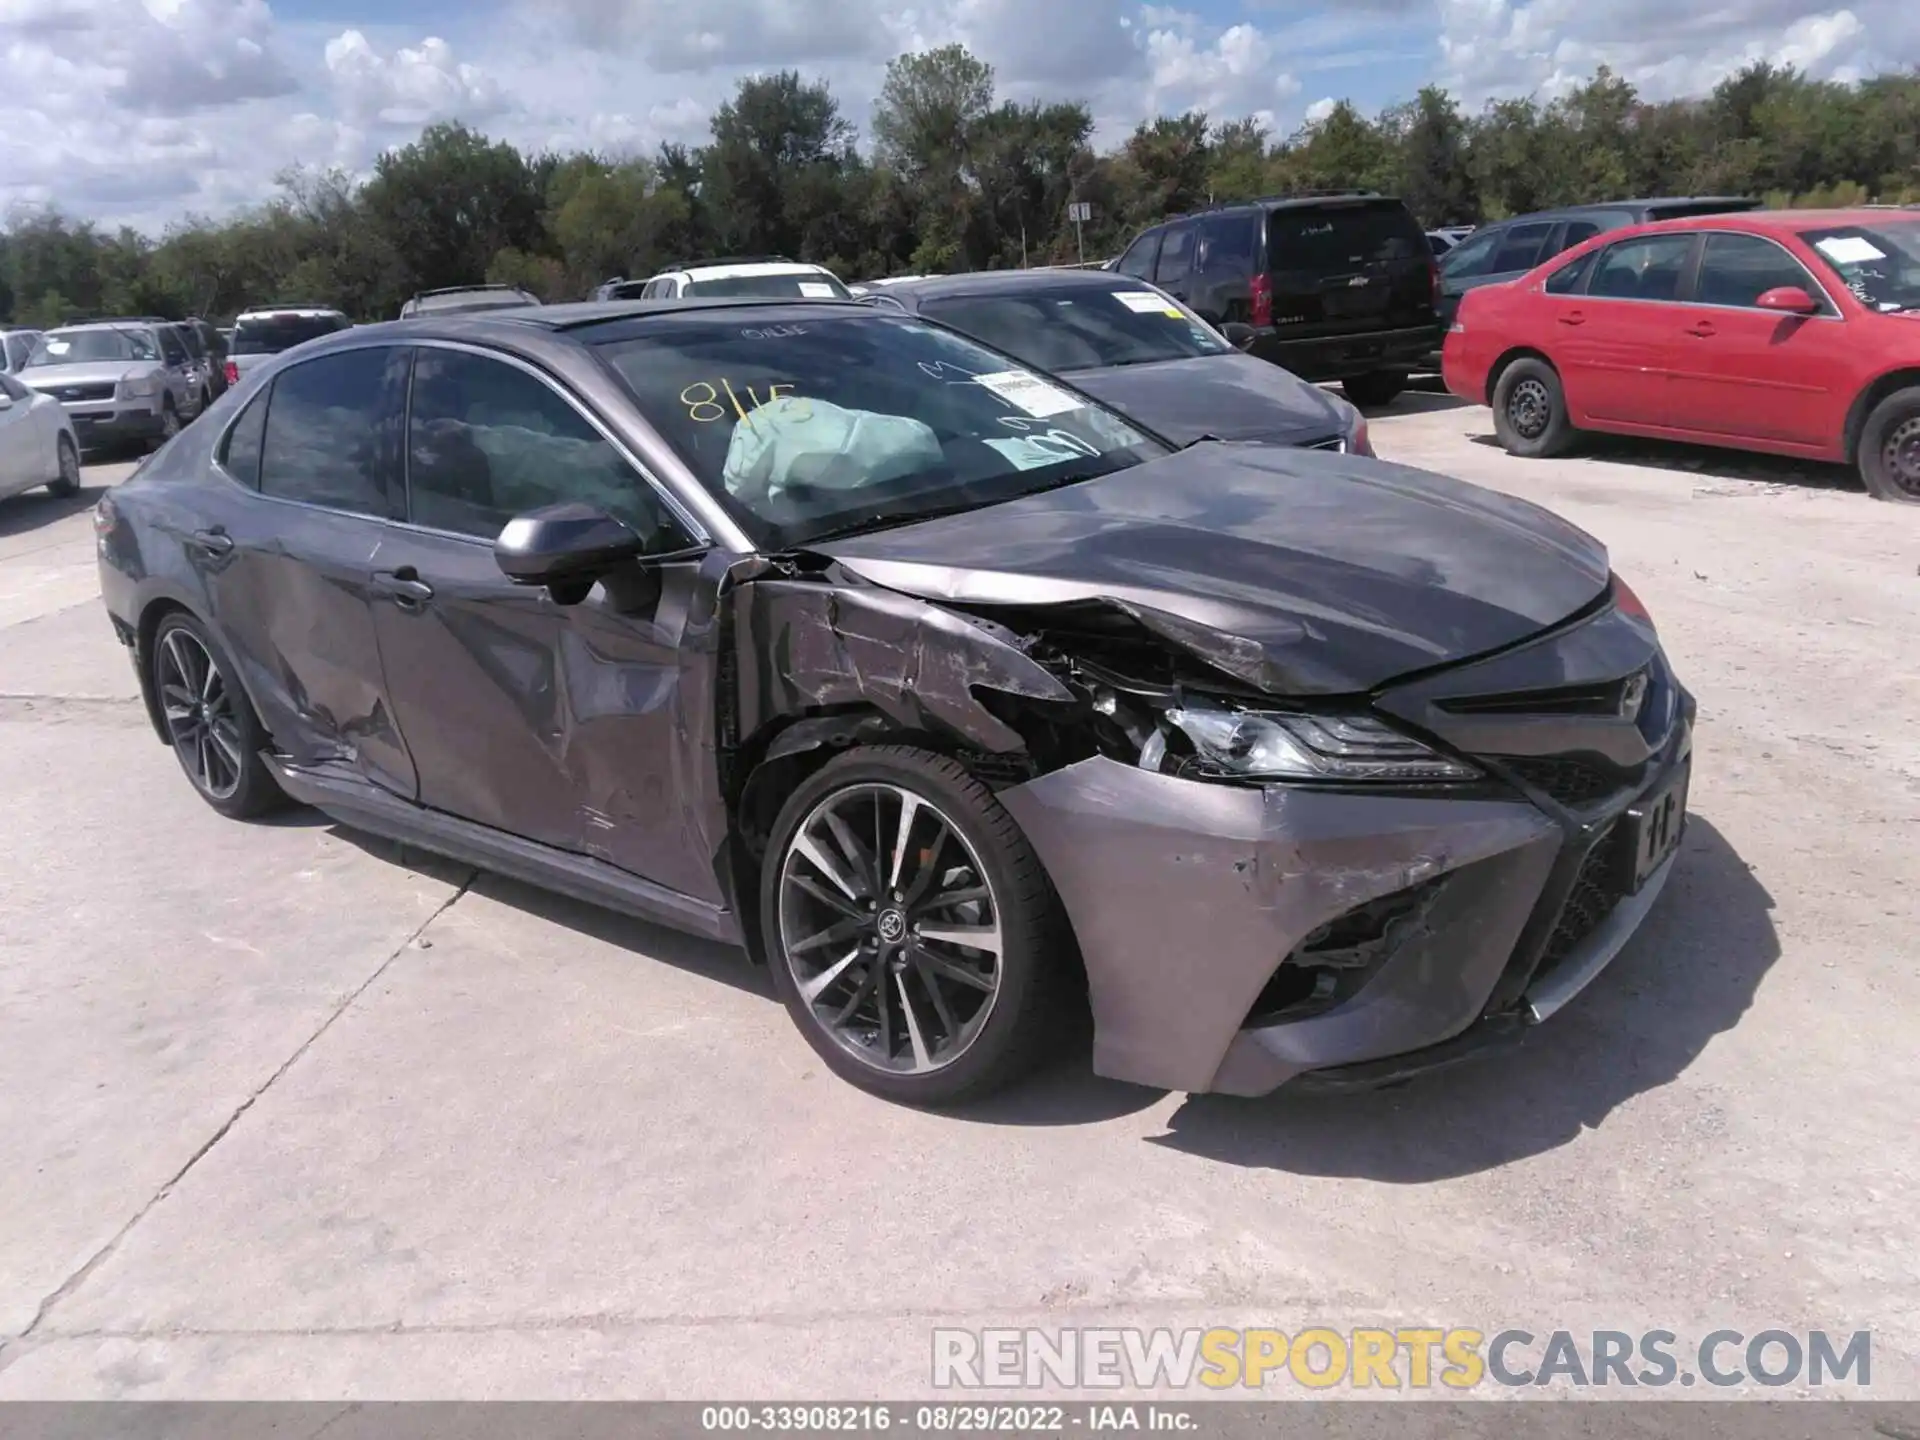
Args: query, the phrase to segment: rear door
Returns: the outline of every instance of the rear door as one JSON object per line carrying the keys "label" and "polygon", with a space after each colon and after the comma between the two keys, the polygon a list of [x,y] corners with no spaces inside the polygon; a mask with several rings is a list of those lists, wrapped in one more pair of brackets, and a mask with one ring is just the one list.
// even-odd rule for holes
{"label": "rear door", "polygon": [[1575,423],[1587,420],[1662,427],[1673,423],[1673,400],[1668,382],[1674,364],[1681,324],[1687,308],[1679,298],[1697,238],[1689,233],[1641,235],[1606,246],[1595,258],[1582,295],[1556,298],[1545,307],[1552,314],[1551,333],[1540,337],[1559,367]]}
{"label": "rear door", "polygon": [[1267,264],[1273,292],[1273,317],[1280,334],[1288,340],[1347,335],[1428,325],[1434,320],[1431,252],[1424,233],[1401,201],[1357,198],[1273,209],[1267,216]]}
{"label": "rear door", "polygon": [[[585,502],[628,521],[660,551],[690,548],[692,534],[590,418],[539,372],[505,356],[424,344],[416,351],[408,423],[410,526],[396,528],[376,567],[375,623],[397,720],[417,767],[421,804],[561,849],[594,856],[681,893],[719,901],[709,849],[692,841],[677,797],[684,791],[681,737],[710,723],[711,700],[702,686],[682,687],[678,639],[685,606],[661,597],[616,599],[603,584],[577,605],[561,606],[542,589],[512,585],[499,571],[491,547],[513,515],[564,501]],[[691,575],[691,565],[658,578],[669,592]]]}
{"label": "rear door", "polygon": [[[1772,440],[1804,445],[1832,445],[1841,433],[1849,394],[1842,395],[1851,330],[1835,305],[1802,264],[1779,243],[1759,235],[1731,232],[1706,233],[1691,303],[1679,321],[1671,386],[1675,423],[1711,438]],[[1755,302],[1767,289],[1796,286],[1822,302],[1819,315],[1802,316],[1758,309]]]}
{"label": "rear door", "polygon": [[216,461],[234,483],[191,522],[200,527],[179,538],[205,577],[215,623],[268,729],[298,763],[342,763],[383,789],[411,799],[416,789],[413,765],[394,723],[375,634],[370,590],[373,571],[381,566],[388,523],[405,513],[399,441],[404,418],[406,349],[386,345],[339,352],[293,364],[249,402],[216,446]]}

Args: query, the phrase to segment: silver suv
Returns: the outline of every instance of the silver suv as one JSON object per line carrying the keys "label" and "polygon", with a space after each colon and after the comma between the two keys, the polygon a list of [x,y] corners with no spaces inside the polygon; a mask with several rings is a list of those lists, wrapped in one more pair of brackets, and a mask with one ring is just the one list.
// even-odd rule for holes
{"label": "silver suv", "polygon": [[43,332],[17,378],[25,385],[62,402],[82,448],[92,450],[132,442],[160,445],[201,412],[208,395],[208,383],[177,328],[170,322],[145,319],[87,321]]}

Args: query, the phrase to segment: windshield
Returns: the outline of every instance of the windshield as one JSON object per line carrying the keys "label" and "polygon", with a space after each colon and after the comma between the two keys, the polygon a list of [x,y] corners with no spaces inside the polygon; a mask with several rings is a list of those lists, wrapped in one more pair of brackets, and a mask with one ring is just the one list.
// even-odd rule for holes
{"label": "windshield", "polygon": [[831,273],[816,271],[727,275],[689,281],[685,293],[705,297],[754,297],[826,299],[847,299],[852,297],[845,286]]}
{"label": "windshield", "polygon": [[1162,444],[1092,403],[958,336],[903,316],[812,312],[790,319],[763,311],[743,310],[720,319],[712,312],[692,312],[653,320],[643,338],[606,343],[603,353],[633,392],[643,414],[758,544],[774,550],[836,534],[980,507],[1117,470],[1168,453]]}
{"label": "windshield", "polygon": [[1046,371],[1070,371],[1123,366],[1220,354],[1233,349],[1217,333],[1164,294],[1115,281],[1112,285],[1073,284],[1026,287],[1001,293],[931,299],[921,304],[921,314],[963,331]]}
{"label": "windshield", "polygon": [[52,366],[104,362],[149,361],[159,359],[157,344],[152,334],[146,331],[99,328],[48,332],[40,338],[27,362],[28,367]]}
{"label": "windshield", "polygon": [[1897,220],[1872,226],[1848,225],[1800,232],[1802,238],[1863,305],[1880,312],[1920,311],[1920,220]]}
{"label": "windshield", "polygon": [[346,328],[347,322],[338,315],[313,315],[282,314],[256,317],[244,317],[237,322],[231,344],[231,353],[235,355],[275,354],[312,339]]}

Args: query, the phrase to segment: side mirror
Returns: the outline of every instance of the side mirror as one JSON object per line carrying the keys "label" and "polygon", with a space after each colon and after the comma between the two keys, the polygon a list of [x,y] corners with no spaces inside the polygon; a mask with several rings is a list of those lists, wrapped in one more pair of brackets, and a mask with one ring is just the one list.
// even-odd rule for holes
{"label": "side mirror", "polygon": [[1759,309],[1790,314],[1809,315],[1818,313],[1822,306],[1804,288],[1797,286],[1781,286],[1765,291],[1758,296],[1755,303]]}
{"label": "side mirror", "polygon": [[1244,351],[1250,350],[1256,338],[1256,332],[1253,327],[1242,322],[1229,321],[1223,324],[1221,332],[1225,339],[1237,349]]}
{"label": "side mirror", "polygon": [[3,391],[0,391],[0,411],[10,410],[15,403],[12,397]]}
{"label": "side mirror", "polygon": [[563,603],[578,603],[601,577],[622,564],[639,558],[646,548],[643,538],[624,522],[587,504],[568,502],[528,512],[510,520],[495,542],[494,553],[498,568],[515,584],[549,587]]}

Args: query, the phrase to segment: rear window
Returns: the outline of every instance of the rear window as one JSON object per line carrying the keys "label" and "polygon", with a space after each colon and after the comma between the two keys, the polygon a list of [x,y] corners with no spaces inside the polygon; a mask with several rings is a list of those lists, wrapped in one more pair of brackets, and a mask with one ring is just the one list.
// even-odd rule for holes
{"label": "rear window", "polygon": [[923,302],[920,313],[980,339],[1042,370],[1067,371],[1131,365],[1225,353],[1233,348],[1201,321],[1162,293],[1119,282],[1110,286],[1082,284],[1026,288],[1010,293],[941,298]]}
{"label": "rear window", "polygon": [[1275,210],[1268,221],[1269,263],[1270,270],[1338,274],[1369,265],[1417,259],[1424,264],[1431,258],[1426,236],[1409,211],[1397,201],[1370,205]]}
{"label": "rear window", "polygon": [[769,274],[721,276],[691,280],[686,287],[686,294],[713,297],[734,297],[745,296],[778,298],[849,299],[852,295],[837,278],[826,272],[790,272]]}
{"label": "rear window", "polygon": [[275,354],[307,341],[349,327],[344,317],[336,315],[278,314],[242,317],[236,324],[230,352],[235,355]]}

